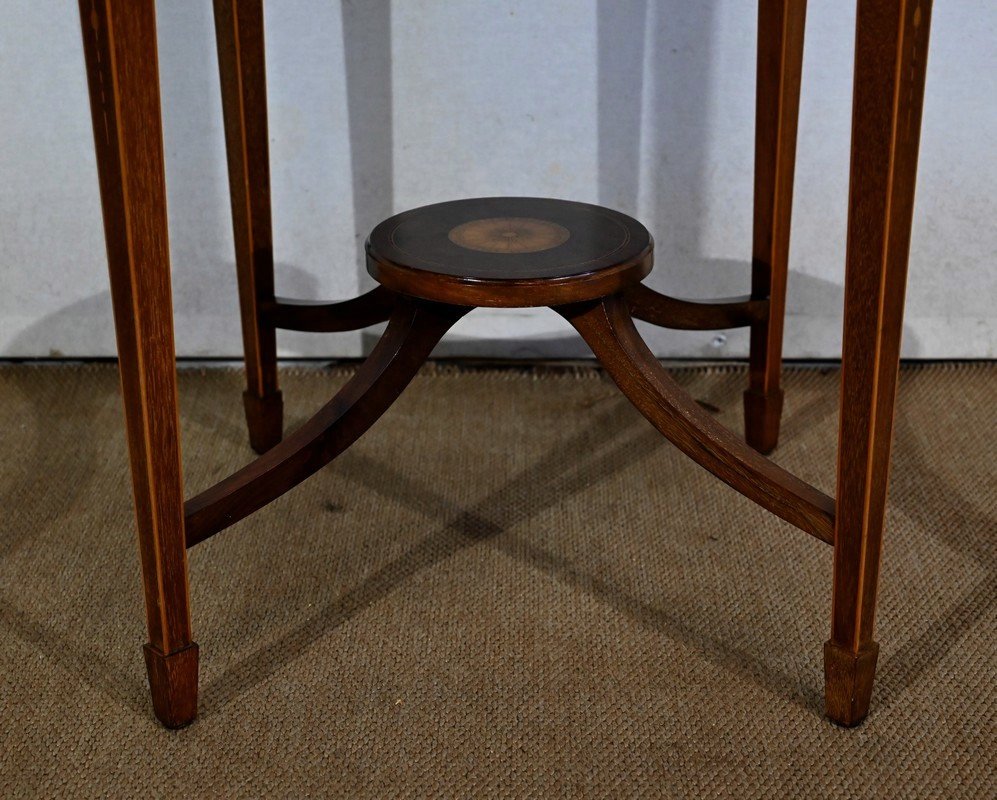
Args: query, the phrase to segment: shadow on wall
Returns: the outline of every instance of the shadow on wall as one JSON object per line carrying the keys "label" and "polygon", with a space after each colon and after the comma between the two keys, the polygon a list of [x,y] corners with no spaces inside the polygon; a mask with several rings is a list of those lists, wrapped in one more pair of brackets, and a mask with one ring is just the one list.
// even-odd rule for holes
{"label": "shadow on wall", "polygon": [[[701,299],[747,293],[750,289],[750,238],[743,243],[744,259],[712,259],[703,255],[704,221],[707,217],[706,179],[709,167],[705,133],[709,127],[710,75],[716,60],[714,40],[718,14],[718,0],[690,3],[683,0],[599,0],[597,12],[598,38],[598,124],[599,202],[635,216],[642,201],[651,208],[652,218],[644,220],[655,237],[656,268],[644,282],[662,292]],[[839,283],[791,270],[788,283],[787,316],[840,317],[843,303],[844,264]],[[904,357],[917,357],[920,349],[912,330],[904,326]],[[711,358],[719,355],[706,344],[692,347],[683,344],[682,350],[695,357]],[[642,153],[648,153],[651,169],[642,172]],[[784,347],[791,354],[797,349],[789,338]],[[744,130],[744,137],[753,138],[754,130]]]}
{"label": "shadow on wall", "polygon": [[[681,0],[598,0],[598,196],[601,203],[635,215],[641,203],[652,209],[648,225],[655,237],[657,265],[646,283],[663,292],[701,298],[744,293],[749,286],[751,241],[743,242],[744,259],[708,259],[702,252],[708,161],[705,139],[718,3],[714,0],[692,3]],[[170,166],[171,227],[183,235],[173,237],[172,261],[176,307],[194,323],[213,326],[212,342],[226,342],[226,355],[239,356],[235,269],[221,260],[205,269],[220,230],[231,228],[227,196],[204,195],[205,185],[225,185],[225,164],[217,155],[220,122],[200,113],[170,113],[170,107],[204,91],[203,76],[217,74],[210,7],[181,13],[164,4],[159,13],[161,35],[173,42],[195,42],[185,47],[160,48],[164,88],[164,137]],[[341,2],[357,261],[355,267],[361,290],[372,283],[366,272],[362,245],[368,229],[394,211],[391,8],[389,0]],[[48,341],[111,340],[110,306],[105,293],[67,306],[25,330],[6,350],[12,353],[33,352],[40,335]],[[564,332],[516,339],[461,336],[461,326],[438,348],[437,355],[482,357],[501,352],[523,358],[588,357],[589,351],[565,325]],[[790,276],[788,307],[789,316],[840,316],[843,290],[839,284],[796,272]],[[717,358],[708,336],[656,331],[648,338],[657,352],[681,352],[696,358]],[[318,299],[316,280],[307,270],[281,263],[276,269],[279,292],[307,299]],[[920,350],[910,330],[905,329],[904,356],[916,357]],[[514,330],[516,311],[505,311],[505,328]],[[363,334],[365,352],[373,346],[377,333]],[[285,346],[301,334],[280,333],[280,341]],[[180,350],[190,353],[180,325]],[[230,298],[220,308],[212,298]],[[787,352],[799,351],[790,339]]]}
{"label": "shadow on wall", "polygon": [[[174,310],[183,303],[183,316],[175,316],[174,324],[178,337],[182,340],[184,326],[188,321],[222,331],[237,344],[230,357],[241,360],[241,333],[237,311],[234,317],[229,315],[230,308],[219,309],[206,301],[213,297],[231,297],[232,308],[238,309],[238,289],[234,262],[220,261],[201,271],[173,267],[172,274]],[[72,343],[79,340],[101,342],[101,349],[115,354],[117,350],[114,335],[112,306],[109,288],[65,306],[33,323],[8,343],[5,349],[14,354],[37,352],[38,341],[52,341]],[[311,273],[290,264],[280,264],[275,268],[282,273],[285,285],[296,295],[307,297],[316,294],[316,279]],[[90,357],[70,350],[51,349],[44,357],[77,359]],[[193,357],[218,357],[218,352],[194,353]],[[193,298],[193,302],[184,302],[184,297]]]}
{"label": "shadow on wall", "polygon": [[344,0],[341,4],[348,108],[350,150],[358,283],[361,292],[374,286],[374,280],[367,274],[364,249],[365,238],[376,224],[393,214],[394,196],[391,11],[391,0]]}
{"label": "shadow on wall", "polygon": [[[34,323],[8,344],[9,353],[31,352],[39,340],[72,342],[83,336],[87,342],[106,338],[108,350],[115,352],[111,305],[109,291],[104,291],[68,305]],[[565,333],[534,337],[521,337],[515,340],[492,339],[461,335],[461,321],[433,353],[435,357],[458,357],[485,358],[499,350],[511,353],[513,357],[526,359],[589,358],[592,354],[575,332],[553,312],[547,312],[552,320],[560,320]],[[200,276],[188,271],[174,272],[174,297],[197,296],[200,291],[205,297],[230,295],[236,305],[237,288],[234,262],[223,263]],[[790,314],[794,309],[823,308],[829,313],[840,313],[843,297],[842,287],[805,274],[790,274]],[[288,294],[300,297],[313,297],[316,291],[316,278],[310,273],[290,264],[279,264],[276,269],[281,272]],[[221,326],[236,342],[241,342],[238,319],[218,314],[216,308],[187,309],[187,319],[194,323]],[[743,274],[744,266],[737,262],[713,263],[713,269],[734,285]],[[904,328],[904,353],[917,355],[917,342],[910,328]],[[376,332],[364,332],[365,351],[370,349],[379,337]],[[322,334],[302,334],[280,331],[277,340],[286,342],[289,336],[314,336]],[[665,335],[678,338],[702,334],[668,330]],[[656,270],[664,279],[658,288],[668,288],[667,269],[660,266]],[[67,353],[53,349],[46,355],[51,358],[65,358]],[[653,328],[643,323],[637,323],[646,339]],[[231,356],[236,359],[241,358],[241,344]],[[504,311],[505,316],[515,319],[516,310]],[[470,319],[488,311],[479,310],[469,315]],[[702,358],[715,357],[716,353],[704,352]],[[177,327],[182,327],[184,320],[178,320]]]}
{"label": "shadow on wall", "polygon": [[[486,313],[478,310],[462,320],[434,351],[434,357],[489,357],[500,351],[510,353],[517,358],[590,358],[592,352],[564,322],[564,333],[518,338],[514,340],[461,336],[461,327],[476,314]],[[808,316],[808,309],[824,309],[823,316],[840,318],[843,301],[843,288],[839,285],[810,275],[791,272],[789,276],[788,316]],[[661,340],[668,342],[668,349],[681,349],[686,357],[696,359],[717,359],[719,354],[708,342],[715,335],[747,337],[747,328],[705,333],[697,332],[664,330],[639,321],[638,328],[653,350],[661,352]],[[746,262],[714,259],[707,262],[713,280],[729,289],[700,293],[698,297],[736,294],[748,274],[749,266]],[[658,252],[658,263],[646,283],[661,291],[678,294],[672,287],[674,274]],[[904,357],[916,357],[920,348],[914,333],[904,326]],[[369,349],[378,338],[375,334],[365,334],[365,349]],[[792,350],[794,344],[790,335],[785,338],[785,349]],[[505,316],[514,318],[515,311],[504,311]],[[552,319],[560,319],[550,311]]]}
{"label": "shadow on wall", "polygon": [[[750,288],[750,238],[743,244],[744,259],[716,259],[703,256],[703,220],[707,218],[706,177],[709,166],[704,133],[709,125],[710,72],[715,58],[713,40],[717,22],[717,1],[691,3],[680,0],[599,0],[597,8],[598,42],[598,196],[601,204],[638,216],[641,200],[651,206],[653,217],[645,220],[655,239],[656,267],[645,283],[664,293],[701,299],[747,293]],[[589,350],[573,333],[546,335],[510,341],[459,336],[460,323],[455,334],[447,338],[436,351],[438,355],[484,357],[504,350],[519,358],[578,358],[590,356]],[[843,303],[843,284],[790,271],[787,316],[840,317]],[[679,351],[695,358],[715,358],[719,355],[702,333],[652,331],[651,326],[640,326],[656,352]],[[911,329],[904,327],[904,357],[917,357],[920,349]],[[642,173],[642,156],[650,152],[651,171]],[[800,352],[788,338],[784,349]],[[733,335],[742,336],[746,346],[747,330]],[[369,347],[375,337],[365,337]]]}
{"label": "shadow on wall", "polygon": [[[707,208],[705,180],[707,167],[706,132],[708,128],[716,9],[714,0],[690,4],[681,0],[600,0],[598,6],[598,121],[599,201],[626,213],[637,214],[643,197],[654,218],[645,221],[654,235],[659,268],[668,265],[671,278],[697,296],[724,296],[747,290],[750,273],[750,242],[745,242],[744,258],[732,284],[729,275],[713,275],[712,262],[702,258],[700,245]],[[649,153],[650,174],[641,174],[642,152]],[[650,277],[649,284],[664,289],[660,274]]]}

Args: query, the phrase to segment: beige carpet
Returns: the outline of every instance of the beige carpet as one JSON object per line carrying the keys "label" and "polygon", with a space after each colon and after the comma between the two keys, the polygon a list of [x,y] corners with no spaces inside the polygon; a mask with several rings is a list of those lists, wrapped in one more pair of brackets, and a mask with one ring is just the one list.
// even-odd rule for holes
{"label": "beige carpet", "polygon": [[[831,549],[757,509],[677,453],[594,371],[545,372],[428,370],[356,448],[273,506],[192,551],[194,629],[202,656],[200,720],[182,733],[166,732],[152,720],[140,647],[145,638],[120,405],[114,366],[36,367],[0,368],[0,499],[0,793],[12,797],[692,797],[995,797],[997,570],[997,366],[937,366],[906,369],[902,377],[879,618],[880,667],[871,716],[862,728],[843,731],[821,718],[821,647],[828,634]],[[180,376],[188,491],[201,489],[248,459],[238,372],[189,370]],[[795,370],[787,373],[784,433],[777,460],[828,490],[833,488],[838,376],[833,371]],[[743,371],[718,369],[678,371],[680,382],[738,430]],[[297,424],[345,379],[345,371],[293,370],[283,375],[290,422]]]}

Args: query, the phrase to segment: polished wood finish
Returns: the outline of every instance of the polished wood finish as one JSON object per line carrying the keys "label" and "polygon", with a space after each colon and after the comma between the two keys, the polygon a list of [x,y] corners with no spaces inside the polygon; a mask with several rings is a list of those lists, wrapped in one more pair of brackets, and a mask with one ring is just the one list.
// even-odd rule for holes
{"label": "polished wood finish", "polygon": [[[651,266],[653,244],[641,225],[619,213],[571,202],[522,198],[457,201],[407,212],[378,225],[367,244],[372,275],[385,272],[380,252],[391,251],[390,274],[396,286],[414,287],[409,295],[397,296],[386,333],[357,373],[331,401],[296,432],[251,464],[186,503],[187,545],[192,546],[221,531],[297,485],[349,447],[395,400],[444,334],[470,308],[426,300],[454,287],[470,287],[481,306],[508,307],[527,285],[544,285],[535,294],[570,300],[554,307],[580,331],[624,393],[671,442],[734,488],[801,529],[828,543],[833,541],[834,500],[763,457],[711,417],[667,376],[638,335],[624,292],[633,289]],[[581,304],[573,299],[599,285],[603,272],[614,277],[605,286],[622,290]],[[573,235],[592,219],[608,220],[604,229],[586,237]],[[496,249],[507,230],[527,240],[505,250]],[[472,275],[460,274],[457,264],[443,260],[453,251]],[[406,224],[415,235],[406,237]]]}
{"label": "polished wood finish", "polygon": [[[265,455],[186,503],[187,544],[191,547],[269,503],[331,461],[365,432],[398,396],[444,334],[470,308],[425,300],[439,293],[441,277],[446,287],[470,285],[483,306],[509,306],[508,292],[517,297],[524,284],[551,283],[537,294],[571,300],[554,307],[580,332],[626,396],[676,446],[729,485],[787,521],[827,543],[833,542],[834,500],[765,458],[713,419],[668,376],[645,345],[634,326],[628,296],[647,269],[621,269],[605,254],[614,253],[625,266],[634,264],[635,253],[650,269],[653,243],[636,222],[614,212],[564,201],[506,198],[500,203],[491,199],[458,201],[414,210],[387,220],[375,229],[367,246],[372,274],[382,274],[380,255],[393,243],[391,274],[397,285],[415,286],[410,296],[397,296],[386,333],[359,371],[330,402],[298,430]],[[619,292],[579,303],[572,279],[584,279],[588,291],[602,272],[615,276],[609,287],[627,280]],[[573,236],[580,227],[580,219],[610,219],[607,231],[619,237]],[[508,250],[496,250],[493,238],[512,230],[528,240]],[[453,247],[473,275],[460,275],[456,265],[442,260]],[[406,222],[418,236],[390,238],[390,232],[404,231]],[[530,220],[529,224],[511,229],[509,220]],[[535,255],[543,251],[550,256],[538,264]],[[554,273],[550,278],[536,277],[545,270]],[[482,251],[490,259],[477,261]]]}
{"label": "polished wood finish", "polygon": [[272,303],[264,304],[260,310],[264,318],[276,328],[310,332],[339,332],[356,330],[386,321],[394,308],[396,295],[381,286],[350,300],[338,302],[318,302],[278,297]]}
{"label": "polished wood finish", "polygon": [[[858,14],[837,500],[792,475],[759,454],[775,445],[781,401],[779,369],[804,11],[803,0],[760,0],[756,197],[752,297],[698,302],[668,297],[639,284],[651,268],[653,243],[643,225],[615,211],[564,201],[504,197],[459,201],[406,212],[379,225],[368,240],[367,267],[382,286],[352,301],[316,303],[274,297],[271,249],[261,0],[215,0],[239,280],[249,379],[246,408],[253,446],[265,454],[183,506],[153,0],[80,0],[150,638],[145,653],[155,713],[169,727],[185,725],[196,715],[198,648],[191,640],[186,550],[262,507],[341,454],[388,409],[450,326],[473,307],[552,306],[579,331],[622,391],[661,433],[698,463],[764,508],[835,547],[831,637],[825,646],[826,707],[830,717],[843,725],[857,724],[868,711],[878,650],[873,633],[931,0],[858,0]],[[752,328],[751,378],[745,398],[747,444],[718,423],[668,377],[635,330],[634,317],[664,326],[697,330],[748,325]],[[327,406],[282,442],[273,329],[353,330],[389,318],[389,325],[370,357]]]}
{"label": "polished wood finish", "polygon": [[738,437],[718,422],[674,382],[650,351],[635,327],[626,301],[622,295],[615,295],[595,302],[555,308],[577,329],[620,389],[643,415],[670,441],[691,458],[732,487],[771,512],[827,543],[833,543],[834,500],[750,448]]}
{"label": "polished wood finish", "polygon": [[144,645],[144,655],[150,684],[153,688],[152,695],[154,712],[165,727],[173,729],[184,727],[197,717],[199,652],[196,644],[191,644],[166,656],[157,648],[150,644]]}
{"label": "polished wood finish", "polygon": [[549,250],[564,244],[572,235],[568,229],[556,222],[525,217],[493,217],[482,219],[475,219],[458,225],[449,231],[447,238],[462,249],[480,252],[506,254],[527,254]]}
{"label": "polished wood finish", "polygon": [[825,650],[827,715],[843,725],[854,725],[868,714],[878,646],[873,639],[879,565],[886,501],[913,205],[931,11],[931,0],[858,0],[853,112],[851,173],[846,264],[842,380],[831,636]]}
{"label": "polished wood finish", "polygon": [[275,325],[260,313],[261,306],[274,303],[274,276],[270,198],[269,156],[262,0],[214,0],[215,23],[224,123],[247,385],[244,400],[251,447],[261,454],[281,440],[282,433],[283,401],[278,386]]}
{"label": "polished wood finish", "polygon": [[282,442],[247,466],[186,503],[187,545],[191,546],[227,527],[267,504],[323,467],[357,440],[390,406],[420,368],[445,332],[465,313],[464,309],[405,299],[399,301],[382,338],[357,372],[330,402]]}
{"label": "polished wood finish", "polygon": [[642,283],[626,290],[626,298],[633,318],[662,327],[684,330],[714,330],[748,326],[764,320],[768,314],[768,299],[756,300],[749,297],[716,298],[711,300],[696,300],[676,298],[661,294]]}
{"label": "polished wood finish", "polygon": [[803,52],[806,0],[758,0],[758,23],[753,243],[751,299],[769,301],[766,318],[751,324],[749,386],[744,395],[745,439],[761,453],[770,453],[777,444],[783,397],[780,381],[798,116]]}
{"label": "polished wood finish", "polygon": [[395,292],[460,306],[518,307],[547,306],[597,298],[634,284],[650,272],[653,244],[649,233],[639,222],[621,213],[589,204],[542,198],[475,198],[432,205],[401,213],[377,225],[367,241],[367,269],[378,282]]}
{"label": "polished wood finish", "polygon": [[149,634],[146,657],[155,713],[166,726],[179,727],[192,721],[196,712],[198,646],[192,642],[182,494],[163,152],[156,47],[155,10],[151,0],[80,0],[81,24],[91,106],[124,407]]}

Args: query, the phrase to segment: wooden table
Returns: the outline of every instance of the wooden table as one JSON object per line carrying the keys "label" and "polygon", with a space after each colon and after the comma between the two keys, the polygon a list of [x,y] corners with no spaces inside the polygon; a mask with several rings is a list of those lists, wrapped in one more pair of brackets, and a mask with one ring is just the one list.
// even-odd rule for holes
{"label": "wooden table", "polygon": [[[837,483],[833,500],[763,458],[776,444],[783,396],[779,383],[805,0],[760,0],[752,296],[724,301],[684,301],[651,291],[630,268],[627,285],[605,285],[597,313],[578,305],[558,307],[586,337],[618,383],[665,436],[738,490],[834,547],[830,637],[824,648],[827,715],[842,725],[855,725],[868,713],[878,650],[873,637],[929,28],[931,0],[858,0]],[[214,0],[248,383],[245,399],[251,442],[261,458],[185,504],[182,485],[154,0],[80,0],[81,13],[150,637],[145,653],[155,713],[167,727],[183,727],[197,715],[198,648],[192,638],[186,549],[223,529],[313,472],[368,428],[399,392],[354,383],[290,438],[283,439],[281,395],[277,383],[275,329],[351,330],[405,314],[399,293],[429,291],[397,283],[341,303],[311,303],[274,297],[261,0]],[[695,415],[683,396],[673,394],[662,369],[633,340],[626,322],[631,316],[670,327],[703,328],[751,327],[750,379],[745,399],[746,445],[728,431]],[[279,456],[299,459],[291,480],[277,483],[265,477]],[[375,256],[374,274],[390,272],[391,262]],[[358,371],[367,381],[377,370],[377,360]],[[554,236],[549,229],[522,235]]]}

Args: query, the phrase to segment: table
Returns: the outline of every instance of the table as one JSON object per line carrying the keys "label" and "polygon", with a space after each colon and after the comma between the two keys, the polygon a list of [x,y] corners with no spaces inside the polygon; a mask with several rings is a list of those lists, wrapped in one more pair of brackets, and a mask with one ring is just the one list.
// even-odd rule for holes
{"label": "table", "polygon": [[[751,297],[692,302],[662,295],[633,280],[605,287],[606,293],[560,306],[641,411],[676,445],[741,492],[834,548],[830,636],[824,647],[826,713],[834,722],[851,727],[869,711],[878,650],[873,637],[928,41],[931,0],[858,0],[845,288],[837,485],[834,499],[785,472],[763,456],[776,446],[782,399],[779,377],[805,9],[805,0],[759,0],[754,234]],[[383,381],[385,352],[402,346],[397,320],[436,300],[399,301],[402,276],[387,277],[391,259],[374,260],[385,285],[350,301],[327,303],[275,298],[271,246],[262,0],[214,0],[247,375],[245,402],[251,445],[263,455],[243,470],[184,503],[181,469],[154,0],[79,0],[96,148],[149,632],[144,650],[155,714],[167,727],[181,727],[196,718],[199,649],[192,636],[186,551],[310,475],[364,431],[400,392],[397,380]],[[691,407],[630,331],[632,317],[667,326],[700,329],[751,327],[750,378],[745,397],[745,443]],[[276,363],[275,329],[325,331],[358,329],[390,318],[394,321],[358,377],[298,431],[284,439]],[[297,459],[280,482],[266,478],[278,456]],[[500,235],[479,230],[454,234],[480,244]],[[558,238],[558,231],[542,226],[515,236]],[[428,356],[434,334],[421,340],[420,357]]]}

